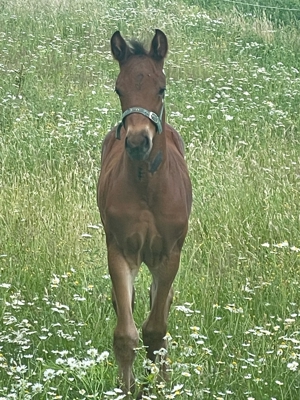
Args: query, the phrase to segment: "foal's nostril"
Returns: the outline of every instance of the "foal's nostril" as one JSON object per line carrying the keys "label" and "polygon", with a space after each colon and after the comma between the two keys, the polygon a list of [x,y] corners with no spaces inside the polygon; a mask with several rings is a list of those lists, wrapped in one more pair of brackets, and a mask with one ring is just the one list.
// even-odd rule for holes
{"label": "foal's nostril", "polygon": [[144,139],[144,145],[143,143],[144,148],[148,150],[150,146],[150,141],[148,136],[145,136]]}
{"label": "foal's nostril", "polygon": [[126,138],[125,139],[125,148],[127,152],[132,159],[140,160],[145,159],[148,155],[151,148],[151,143],[150,139],[148,135],[144,133],[139,133],[141,134],[128,134]]}
{"label": "foal's nostril", "polygon": [[146,148],[144,149],[149,149],[150,144],[150,140],[148,136],[149,135],[145,135],[141,134],[143,135],[130,135],[126,137],[125,142],[125,147],[128,148],[135,149],[139,148],[141,149]]}

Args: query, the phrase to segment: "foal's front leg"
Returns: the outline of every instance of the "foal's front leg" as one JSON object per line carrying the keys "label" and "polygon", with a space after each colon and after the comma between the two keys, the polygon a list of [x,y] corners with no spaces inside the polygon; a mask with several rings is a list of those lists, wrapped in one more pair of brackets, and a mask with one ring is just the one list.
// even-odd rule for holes
{"label": "foal's front leg", "polygon": [[167,379],[166,368],[164,361],[166,354],[167,343],[165,338],[167,331],[167,321],[170,308],[173,298],[173,291],[172,284],[178,270],[180,259],[180,251],[171,253],[168,259],[159,266],[151,271],[153,278],[150,290],[151,308],[150,313],[142,328],[143,338],[143,342],[147,349],[147,357],[154,363],[156,359],[157,351],[162,350],[162,355],[159,357],[161,362],[160,369],[163,378]]}
{"label": "foal's front leg", "polygon": [[115,355],[119,368],[119,373],[124,393],[133,392],[135,388],[132,367],[135,356],[135,349],[138,345],[139,336],[133,318],[133,305],[132,307],[134,292],[133,283],[138,271],[137,266],[130,266],[121,252],[116,246],[108,246],[108,258],[109,272],[112,280],[113,290],[113,303],[117,316],[117,324],[114,333],[113,345]]}

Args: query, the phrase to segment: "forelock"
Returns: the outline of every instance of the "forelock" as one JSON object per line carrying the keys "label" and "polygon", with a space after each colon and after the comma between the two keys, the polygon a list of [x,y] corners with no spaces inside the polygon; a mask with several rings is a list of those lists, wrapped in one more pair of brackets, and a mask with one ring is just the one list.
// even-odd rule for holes
{"label": "forelock", "polygon": [[148,51],[145,49],[144,44],[139,41],[134,40],[130,40],[129,45],[130,54],[133,55],[141,56],[144,55],[148,55]]}

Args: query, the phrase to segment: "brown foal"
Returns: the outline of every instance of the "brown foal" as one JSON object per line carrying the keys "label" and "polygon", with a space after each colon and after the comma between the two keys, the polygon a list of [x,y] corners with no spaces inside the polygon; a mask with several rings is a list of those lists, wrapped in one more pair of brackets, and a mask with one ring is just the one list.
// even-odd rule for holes
{"label": "brown foal", "polygon": [[[124,393],[134,392],[134,379],[132,368],[139,337],[133,317],[134,299],[134,281],[142,262],[146,264],[152,276],[152,282],[150,290],[150,312],[142,327],[142,338],[149,359],[155,363],[157,351],[166,347],[167,319],[173,296],[172,284],[179,267],[181,251],[188,228],[188,220],[191,209],[192,199],[191,184],[184,156],[183,142],[178,132],[165,122],[164,97],[166,82],[163,67],[168,48],[167,38],[163,32],[157,29],[148,52],[139,42],[132,41],[128,45],[118,31],[111,37],[111,50],[114,58],[119,62],[120,72],[116,82],[116,92],[119,96],[122,110],[122,122],[108,133],[104,140],[102,150],[101,171],[98,184],[98,205],[106,236],[109,272],[112,280],[112,298],[117,317],[117,323],[114,333],[113,345]],[[161,363],[161,372],[164,377],[164,363]]]}

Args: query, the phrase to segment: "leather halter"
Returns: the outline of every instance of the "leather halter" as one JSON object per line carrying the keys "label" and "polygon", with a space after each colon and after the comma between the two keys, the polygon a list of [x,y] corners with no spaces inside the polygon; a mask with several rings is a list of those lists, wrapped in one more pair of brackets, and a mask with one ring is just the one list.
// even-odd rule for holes
{"label": "leather halter", "polygon": [[157,130],[158,134],[161,134],[163,130],[162,125],[162,117],[164,109],[164,103],[163,101],[161,111],[159,116],[155,113],[141,107],[133,107],[126,110],[122,115],[122,121],[118,124],[115,135],[116,139],[120,140],[121,138],[120,134],[122,126],[124,126],[125,118],[129,115],[133,113],[138,113],[143,115],[150,119],[155,125]]}

